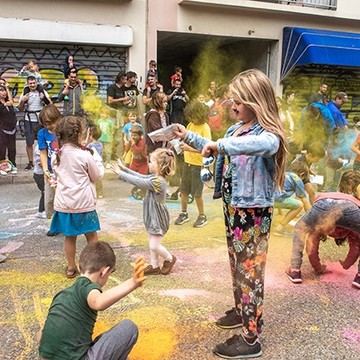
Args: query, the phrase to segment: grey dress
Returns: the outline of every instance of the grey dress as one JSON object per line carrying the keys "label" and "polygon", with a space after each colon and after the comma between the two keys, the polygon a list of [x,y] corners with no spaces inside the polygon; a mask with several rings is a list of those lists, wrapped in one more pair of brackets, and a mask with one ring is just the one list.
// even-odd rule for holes
{"label": "grey dress", "polygon": [[146,230],[149,234],[164,236],[169,229],[170,219],[169,213],[165,202],[166,194],[166,179],[156,176],[152,174],[148,175],[143,175],[126,168],[119,176],[120,179],[132,184],[135,186],[146,189],[146,195],[143,201],[143,219]]}

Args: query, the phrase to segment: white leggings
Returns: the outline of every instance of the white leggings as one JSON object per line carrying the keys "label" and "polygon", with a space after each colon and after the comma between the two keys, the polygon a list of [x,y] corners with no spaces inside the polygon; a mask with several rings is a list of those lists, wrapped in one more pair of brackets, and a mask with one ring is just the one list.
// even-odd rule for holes
{"label": "white leggings", "polygon": [[172,256],[168,250],[163,246],[161,244],[163,237],[164,236],[160,235],[149,234],[149,238],[150,258],[150,262],[153,268],[155,268],[159,267],[159,256],[163,258],[165,260],[170,261],[172,260]]}

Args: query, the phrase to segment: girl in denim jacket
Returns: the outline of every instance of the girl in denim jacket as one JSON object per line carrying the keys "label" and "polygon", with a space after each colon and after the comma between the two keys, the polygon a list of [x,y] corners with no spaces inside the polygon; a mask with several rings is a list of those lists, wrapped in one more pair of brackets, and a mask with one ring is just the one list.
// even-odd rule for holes
{"label": "girl in denim jacket", "polygon": [[260,70],[252,69],[236,75],[229,86],[233,97],[232,109],[238,122],[229,128],[225,137],[214,142],[203,138],[179,126],[176,134],[188,144],[201,152],[203,156],[217,155],[216,191],[220,191],[222,197],[227,241],[235,305],[233,309],[229,310],[216,323],[219,327],[227,329],[241,327],[241,335],[235,335],[226,341],[215,346],[214,353],[224,358],[256,357],[262,355],[261,346],[257,336],[261,333],[264,291],[264,278],[266,259],[273,209],[275,186],[282,187],[284,183],[287,146],[283,125],[280,119],[273,89],[269,79]]}

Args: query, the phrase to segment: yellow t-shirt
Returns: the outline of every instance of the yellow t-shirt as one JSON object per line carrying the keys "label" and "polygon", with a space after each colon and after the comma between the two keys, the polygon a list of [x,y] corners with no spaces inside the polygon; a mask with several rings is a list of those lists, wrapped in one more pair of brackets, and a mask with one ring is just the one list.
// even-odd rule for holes
{"label": "yellow t-shirt", "polygon": [[[191,122],[190,122],[187,127],[188,130],[198,134],[203,137],[206,138],[211,139],[211,130],[208,124],[206,123],[198,125],[196,125]],[[184,151],[184,159],[185,163],[193,165],[202,166],[202,160],[203,158],[201,154],[197,152]]]}

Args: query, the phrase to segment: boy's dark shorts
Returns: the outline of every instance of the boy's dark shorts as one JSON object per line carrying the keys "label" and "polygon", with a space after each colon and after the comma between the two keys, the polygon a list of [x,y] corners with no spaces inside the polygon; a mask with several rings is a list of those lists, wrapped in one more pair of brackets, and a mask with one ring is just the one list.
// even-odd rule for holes
{"label": "boy's dark shorts", "polygon": [[191,194],[195,197],[201,197],[202,195],[204,185],[200,178],[200,172],[202,167],[200,166],[183,163],[182,174],[180,188],[180,193]]}
{"label": "boy's dark shorts", "polygon": [[26,120],[24,122],[25,135],[26,141],[26,145],[29,146],[34,145],[35,138],[35,134],[39,126],[38,122],[33,122]]}

